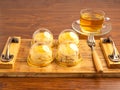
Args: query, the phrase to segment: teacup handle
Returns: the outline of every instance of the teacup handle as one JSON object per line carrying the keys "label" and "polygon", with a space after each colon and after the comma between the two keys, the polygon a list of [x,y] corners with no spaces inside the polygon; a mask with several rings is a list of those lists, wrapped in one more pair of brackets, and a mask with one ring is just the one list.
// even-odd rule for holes
{"label": "teacup handle", "polygon": [[111,24],[110,19],[109,17],[105,17],[104,19],[103,26],[103,28],[105,24],[108,24],[106,25]]}
{"label": "teacup handle", "polygon": [[104,21],[106,22],[110,21],[110,18],[109,17],[105,17]]}

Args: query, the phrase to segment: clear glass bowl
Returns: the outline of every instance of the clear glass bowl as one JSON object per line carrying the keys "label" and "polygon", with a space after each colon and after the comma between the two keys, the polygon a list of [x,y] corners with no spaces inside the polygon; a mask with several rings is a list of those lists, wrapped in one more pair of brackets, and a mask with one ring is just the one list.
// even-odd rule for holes
{"label": "clear glass bowl", "polygon": [[48,45],[52,46],[53,42],[53,34],[50,32],[51,31],[45,28],[40,28],[33,33],[33,37],[31,38],[33,38],[32,43],[33,44],[38,42],[47,44]]}
{"label": "clear glass bowl", "polygon": [[76,31],[75,33],[72,29],[67,29],[63,31],[60,33],[60,34],[58,38],[59,44],[63,43],[67,43],[71,42],[72,43],[79,44],[79,38],[77,34],[76,35]]}
{"label": "clear glass bowl", "polygon": [[56,62],[60,65],[64,66],[68,66],[68,67],[77,65],[81,59],[78,46],[76,44],[72,43],[67,43],[65,44],[60,44],[58,47],[57,55],[56,60]]}
{"label": "clear glass bowl", "polygon": [[50,64],[53,60],[52,52],[52,48],[49,46],[45,44],[41,43],[37,43],[33,44],[30,50],[27,62],[28,62],[28,64],[33,66],[40,67],[46,66]]}

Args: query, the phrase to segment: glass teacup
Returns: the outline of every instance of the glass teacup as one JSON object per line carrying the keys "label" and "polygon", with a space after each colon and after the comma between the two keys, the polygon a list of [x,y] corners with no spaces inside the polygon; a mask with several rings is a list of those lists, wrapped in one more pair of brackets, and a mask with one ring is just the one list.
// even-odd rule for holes
{"label": "glass teacup", "polygon": [[103,27],[104,22],[109,20],[111,18],[105,17],[105,12],[101,10],[89,9],[82,9],[80,12],[80,26],[81,30],[85,33],[100,33],[101,32],[101,28]]}

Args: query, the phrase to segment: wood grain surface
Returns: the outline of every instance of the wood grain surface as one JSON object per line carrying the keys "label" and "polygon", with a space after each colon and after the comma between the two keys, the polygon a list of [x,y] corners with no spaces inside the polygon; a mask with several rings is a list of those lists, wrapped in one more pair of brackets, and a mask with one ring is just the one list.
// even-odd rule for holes
{"label": "wood grain surface", "polygon": [[[112,31],[108,34],[102,37],[111,36],[115,42],[119,52],[120,52],[120,42],[119,38],[120,34],[119,30],[120,26],[120,0],[69,0],[0,0],[0,49],[0,53],[2,53],[3,48],[8,37],[13,35],[20,36],[23,38],[31,38],[33,33],[36,29],[40,27],[44,27],[50,29],[54,35],[55,38],[57,38],[60,32],[65,29],[67,28],[71,28],[71,23],[75,20],[79,19],[79,13],[81,9],[86,8],[93,8],[100,9],[105,11],[107,16],[111,18],[112,27]],[[89,90],[95,90],[93,89],[100,90],[119,90],[120,88],[120,78],[0,78],[0,89],[3,90],[25,90],[23,89],[30,90],[47,90],[45,89],[54,90],[82,90],[80,89]],[[81,35],[80,34],[80,39],[85,39],[88,37]],[[100,37],[96,37],[97,40]]]}
{"label": "wood grain surface", "polygon": [[[92,78],[99,77],[120,77],[120,70],[119,68],[113,69],[108,68],[106,61],[101,48],[100,45],[100,40],[96,40],[96,48],[95,48],[97,53],[98,53],[100,59],[101,65],[102,69],[103,67],[103,72],[98,72],[97,70],[98,68],[96,64],[92,58],[91,51],[88,45],[87,44],[86,40],[80,40],[79,44],[79,48],[81,60],[80,61],[76,66],[70,67],[65,67],[58,65],[55,61],[56,54],[58,45],[58,40],[54,40],[53,47],[52,46],[53,52],[53,57],[54,61],[52,63],[45,67],[40,67],[32,65],[28,65],[31,63],[28,64],[28,57],[31,46],[31,40],[33,39],[22,39],[21,42],[19,52],[17,56],[16,61],[13,68],[11,69],[5,69],[1,68],[0,71],[0,77],[94,77]],[[110,48],[106,47],[108,50],[112,48],[110,46]],[[12,53],[14,50],[14,49],[9,51]],[[13,46],[10,47],[13,48]],[[8,65],[4,66],[5,67]],[[109,52],[111,52],[110,50]]]}
{"label": "wood grain surface", "polygon": [[[103,40],[106,38],[102,39],[104,38],[101,38],[100,43],[101,48],[104,54],[104,55],[106,62],[107,66],[110,68],[115,68],[113,69],[118,68],[120,69],[120,62],[112,62],[112,59],[111,61],[110,57],[107,56],[112,55],[113,51],[113,47],[112,43],[103,43]],[[117,55],[119,55],[119,53],[116,47],[115,46]],[[118,58],[117,60],[119,60]]]}
{"label": "wood grain surface", "polygon": [[[21,43],[21,37],[14,37],[14,38],[18,40],[18,42],[14,43],[16,42],[12,42],[13,37],[11,37],[9,37],[7,41],[5,46],[4,47],[2,54],[1,52],[0,61],[0,69],[10,69],[14,68],[15,63],[19,52],[19,50]],[[9,47],[9,55],[12,55],[12,58],[9,57],[9,60],[5,62],[5,61],[2,60],[6,60],[6,52],[8,49]],[[4,54],[4,59],[3,57]]]}

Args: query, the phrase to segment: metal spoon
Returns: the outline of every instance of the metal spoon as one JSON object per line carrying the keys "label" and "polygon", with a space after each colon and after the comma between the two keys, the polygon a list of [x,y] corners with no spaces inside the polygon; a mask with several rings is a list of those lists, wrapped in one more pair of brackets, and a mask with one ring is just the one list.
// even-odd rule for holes
{"label": "metal spoon", "polygon": [[8,39],[6,48],[5,52],[6,53],[2,55],[1,60],[3,62],[9,62],[13,57],[14,56],[10,54],[10,47],[11,43],[18,43],[18,42],[17,38],[11,37],[9,37],[9,41]]}
{"label": "metal spoon", "polygon": [[113,53],[110,55],[109,56],[110,60],[114,62],[119,62],[120,60],[120,56],[117,52],[114,41],[113,41],[111,37],[108,38],[112,44],[113,49]]}

